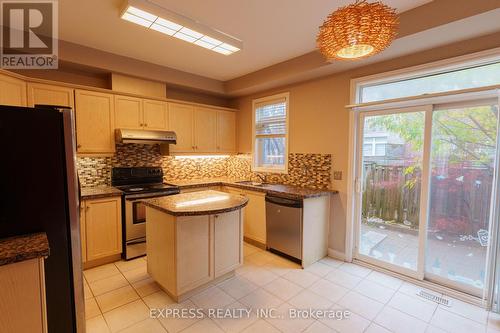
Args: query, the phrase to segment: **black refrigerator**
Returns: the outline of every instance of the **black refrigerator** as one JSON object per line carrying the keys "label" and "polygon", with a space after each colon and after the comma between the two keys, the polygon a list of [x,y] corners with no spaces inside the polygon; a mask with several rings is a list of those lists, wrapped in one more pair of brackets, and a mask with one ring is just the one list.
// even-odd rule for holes
{"label": "black refrigerator", "polygon": [[48,332],[56,333],[85,332],[84,304],[79,223],[79,190],[76,169],[74,114],[71,108],[39,106],[32,108],[5,106],[0,106],[0,194],[0,238],[37,232],[46,232],[50,248],[50,255],[45,261],[45,278]]}

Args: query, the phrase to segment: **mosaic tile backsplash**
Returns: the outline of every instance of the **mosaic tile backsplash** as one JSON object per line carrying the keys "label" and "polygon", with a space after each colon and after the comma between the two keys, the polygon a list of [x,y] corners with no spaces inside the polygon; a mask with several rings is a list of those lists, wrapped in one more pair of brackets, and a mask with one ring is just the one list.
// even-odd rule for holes
{"label": "mosaic tile backsplash", "polygon": [[[172,156],[161,156],[159,145],[116,144],[116,155],[109,157],[77,157],[77,164],[80,181],[83,187],[105,185],[110,185],[111,171],[112,167],[127,166],[162,166],[165,180],[180,180],[227,177],[232,178],[259,180],[257,174],[251,171],[251,155],[247,154],[241,155],[234,155],[224,158],[176,158]],[[278,183],[321,189],[330,187],[331,179],[332,157],[328,154],[312,154],[290,153],[288,174],[263,174],[267,182]]]}

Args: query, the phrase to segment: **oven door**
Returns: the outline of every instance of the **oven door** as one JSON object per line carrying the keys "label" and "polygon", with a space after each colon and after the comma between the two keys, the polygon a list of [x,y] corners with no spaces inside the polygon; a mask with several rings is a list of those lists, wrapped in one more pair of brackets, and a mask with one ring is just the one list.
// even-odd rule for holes
{"label": "oven door", "polygon": [[126,209],[125,216],[125,238],[126,242],[140,239],[145,238],[146,234],[146,226],[145,205],[141,201],[141,199],[127,199],[126,197],[125,203],[126,201],[125,208]]}

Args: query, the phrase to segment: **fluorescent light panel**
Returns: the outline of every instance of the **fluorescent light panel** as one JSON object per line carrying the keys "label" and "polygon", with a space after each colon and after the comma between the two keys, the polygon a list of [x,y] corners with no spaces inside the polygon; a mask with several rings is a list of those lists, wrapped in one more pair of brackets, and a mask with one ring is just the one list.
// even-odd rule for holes
{"label": "fluorescent light panel", "polygon": [[162,33],[202,47],[224,55],[229,55],[240,50],[240,48],[215,38],[211,37],[199,32],[153,14],[133,6],[128,5],[122,15],[121,18],[128,21]]}

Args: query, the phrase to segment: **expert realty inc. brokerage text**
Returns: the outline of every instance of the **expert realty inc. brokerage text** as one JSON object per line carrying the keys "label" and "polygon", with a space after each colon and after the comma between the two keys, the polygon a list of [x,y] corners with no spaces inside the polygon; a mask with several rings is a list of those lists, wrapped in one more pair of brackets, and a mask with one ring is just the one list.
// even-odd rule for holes
{"label": "expert realty inc. brokerage text", "polygon": [[347,310],[317,309],[299,309],[291,308],[286,312],[280,311],[274,308],[257,309],[239,308],[228,308],[224,309],[218,308],[210,308],[206,309],[194,308],[156,308],[150,310],[150,317],[155,319],[162,318],[193,319],[201,319],[206,317],[216,319],[233,319],[248,318],[254,314],[259,318],[280,319],[329,319],[340,320],[349,319],[351,312]]}

